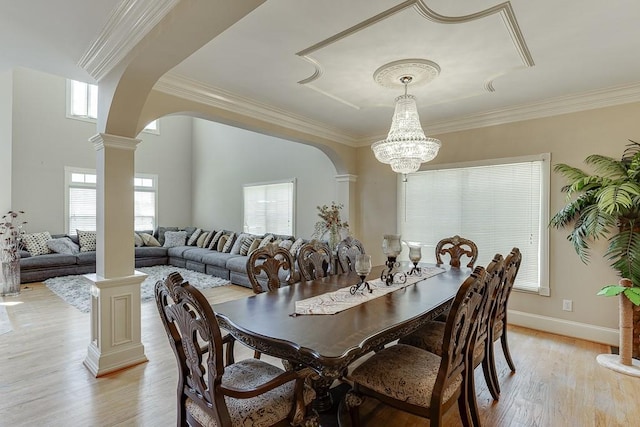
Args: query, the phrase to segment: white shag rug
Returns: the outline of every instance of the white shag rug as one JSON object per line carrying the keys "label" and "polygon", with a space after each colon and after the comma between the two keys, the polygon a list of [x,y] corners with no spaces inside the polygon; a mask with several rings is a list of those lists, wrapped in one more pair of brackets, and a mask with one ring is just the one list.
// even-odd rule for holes
{"label": "white shag rug", "polygon": [[[137,268],[135,269],[148,275],[141,285],[141,298],[142,302],[148,301],[154,299],[154,289],[155,283],[159,280],[163,280],[172,272],[176,271],[187,281],[192,285],[199,289],[205,289],[229,285],[230,281],[228,280],[182,268],[164,265]],[[90,282],[82,275],[74,275],[72,276],[64,276],[48,279],[44,281],[45,285],[62,299],[79,310],[86,313],[90,312]]]}

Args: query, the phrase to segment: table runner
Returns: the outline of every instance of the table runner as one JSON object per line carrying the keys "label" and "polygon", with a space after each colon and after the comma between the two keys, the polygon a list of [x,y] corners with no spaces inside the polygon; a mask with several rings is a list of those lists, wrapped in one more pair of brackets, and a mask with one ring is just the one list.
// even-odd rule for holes
{"label": "table runner", "polygon": [[360,289],[354,296],[350,292],[350,287],[342,288],[338,290],[295,302],[295,311],[294,315],[311,314],[335,314],[350,308],[400,289],[445,272],[443,268],[429,266],[421,268],[422,274],[419,276],[411,276],[407,275],[407,281],[401,284],[397,283],[388,286],[379,278],[367,281],[373,290],[370,294],[366,289],[363,293]]}

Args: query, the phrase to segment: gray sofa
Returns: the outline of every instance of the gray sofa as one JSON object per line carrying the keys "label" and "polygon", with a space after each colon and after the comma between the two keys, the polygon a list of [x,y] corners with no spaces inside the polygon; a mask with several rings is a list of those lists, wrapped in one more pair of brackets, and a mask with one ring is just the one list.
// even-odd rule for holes
{"label": "gray sofa", "polygon": [[[247,287],[251,287],[246,271],[246,264],[248,256],[235,253],[226,253],[211,249],[185,245],[170,247],[144,246],[135,248],[135,268],[158,265],[171,265],[227,279],[233,283]],[[31,256],[27,251],[21,251],[21,283],[26,283],[43,281],[49,278],[60,276],[94,273],[96,269],[96,251],[82,252],[75,255],[70,255],[55,253],[43,255]],[[74,242],[78,244],[78,236],[54,235],[53,238],[69,236]],[[154,237],[163,240],[162,232],[155,230]],[[275,236],[294,241],[293,236]],[[164,228],[171,231],[178,228]]]}

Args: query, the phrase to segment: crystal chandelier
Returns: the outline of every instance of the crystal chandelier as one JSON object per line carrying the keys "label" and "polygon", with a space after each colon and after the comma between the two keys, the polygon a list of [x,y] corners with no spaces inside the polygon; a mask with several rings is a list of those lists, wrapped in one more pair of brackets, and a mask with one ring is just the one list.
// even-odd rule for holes
{"label": "crystal chandelier", "polygon": [[390,130],[386,139],[375,143],[371,147],[378,161],[389,164],[394,172],[405,174],[416,172],[423,162],[427,162],[435,158],[441,146],[441,141],[434,138],[426,137],[420,123],[415,97],[407,94],[407,86],[412,80],[412,76],[400,76],[400,81],[405,87],[405,94],[396,98],[395,110]]}

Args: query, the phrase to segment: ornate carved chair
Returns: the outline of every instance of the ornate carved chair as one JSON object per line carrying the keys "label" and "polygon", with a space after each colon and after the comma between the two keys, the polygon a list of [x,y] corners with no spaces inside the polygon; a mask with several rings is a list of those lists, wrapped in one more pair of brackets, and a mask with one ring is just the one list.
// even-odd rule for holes
{"label": "ornate carved chair", "polygon": [[[522,255],[518,248],[514,247],[505,260],[505,268],[502,280],[499,286],[496,307],[494,314],[491,339],[494,342],[500,339],[503,352],[506,360],[511,371],[515,373],[516,369],[515,365],[510,354],[507,338],[507,308],[509,297],[518,273],[522,259]],[[498,393],[500,392],[499,382],[495,365],[493,346],[490,354],[493,379]]]}
{"label": "ornate carved chair", "polygon": [[283,281],[290,285],[298,281],[297,274],[294,267],[294,260],[292,255],[288,249],[273,244],[269,244],[264,247],[256,250],[252,252],[247,261],[247,274],[252,286],[253,290],[256,294],[277,289],[278,289]]}
{"label": "ornate carved chair", "polygon": [[475,333],[475,322],[486,284],[487,276],[483,268],[479,267],[473,274],[462,283],[455,298],[445,327],[442,357],[419,348],[403,344],[398,344],[387,347],[376,353],[356,368],[348,377],[354,384],[353,389],[347,393],[345,402],[350,411],[352,426],[359,427],[359,407],[363,401],[363,396],[370,396],[396,408],[430,419],[430,426],[441,426],[443,414],[457,402],[464,426],[472,425],[469,405],[468,378],[467,372],[470,353],[473,349],[473,337]]}
{"label": "ornate carved chair", "polygon": [[355,261],[356,255],[365,253],[364,247],[360,241],[348,235],[347,237],[337,244],[337,257],[342,272],[349,272],[355,270]]}
{"label": "ornate carved chair", "polygon": [[223,346],[226,340],[222,335],[211,305],[201,293],[182,278],[178,273],[174,272],[164,281],[158,281],[155,286],[155,297],[159,313],[178,363],[177,426],[237,426],[272,425],[286,419],[295,425],[316,420],[310,409],[310,417],[304,416],[310,403],[315,396],[315,392],[305,382],[311,371],[286,371],[258,359],[246,359],[225,367],[223,363]]}
{"label": "ornate carved chair", "polygon": [[473,268],[478,256],[478,250],[476,244],[472,241],[456,235],[452,237],[443,239],[438,242],[436,246],[436,260],[438,265],[443,264],[441,256],[448,253],[450,256],[450,266],[452,267],[459,268],[461,263],[460,258],[463,254],[471,259],[467,265],[468,268]]}
{"label": "ornate carved chair", "polygon": [[312,280],[329,276],[333,273],[333,257],[328,244],[317,240],[313,240],[303,245],[298,251],[297,256],[298,270],[304,280]]}

